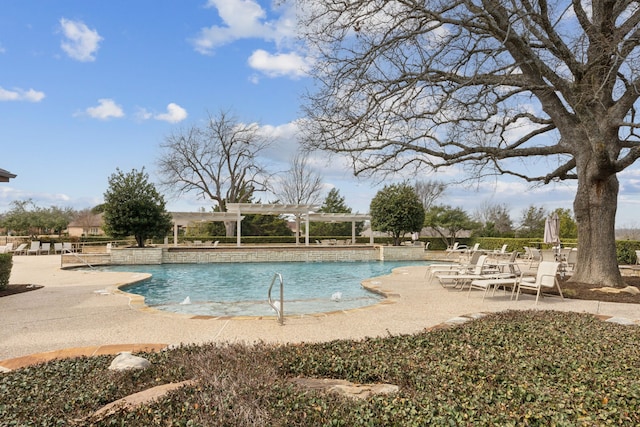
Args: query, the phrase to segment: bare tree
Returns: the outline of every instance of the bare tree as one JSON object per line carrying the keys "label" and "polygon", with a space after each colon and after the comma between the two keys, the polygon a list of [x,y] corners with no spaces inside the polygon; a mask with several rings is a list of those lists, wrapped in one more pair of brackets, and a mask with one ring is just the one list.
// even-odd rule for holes
{"label": "bare tree", "polygon": [[538,185],[563,180],[578,180],[573,209],[579,227],[577,268],[572,280],[594,284],[623,285],[617,262],[614,230],[619,186],[617,174],[634,163],[640,155],[635,109],[640,93],[640,5],[630,0],[555,1],[539,0],[427,0],[301,0],[301,33],[317,56],[314,73],[320,88],[310,96],[304,110],[309,118],[307,146],[349,155],[356,174],[389,174],[411,166],[437,169],[465,163],[472,178],[496,174],[508,174]]}
{"label": "bare tree", "polygon": [[[258,155],[271,142],[259,133],[259,126],[255,123],[247,124],[241,123],[228,112],[222,111],[215,116],[209,115],[206,125],[202,127],[193,126],[173,133],[166,137],[161,145],[162,153],[158,161],[159,173],[162,178],[161,184],[179,194],[197,192],[202,198],[212,200],[219,211],[226,211],[226,203],[241,203],[250,201],[255,192],[264,191],[267,187],[267,172],[259,163]],[[228,236],[233,234],[233,222],[226,225]]]}
{"label": "bare tree", "polygon": [[425,210],[427,212],[430,208],[440,196],[442,196],[446,188],[445,184],[439,181],[435,180],[431,181],[430,180],[426,181],[415,181],[413,188],[416,194],[419,198]]}
{"label": "bare tree", "polygon": [[322,194],[322,177],[310,168],[308,153],[299,150],[291,159],[290,168],[279,181],[279,187],[276,191],[276,195],[282,203],[299,204],[319,204]]}
{"label": "bare tree", "polygon": [[513,222],[509,214],[509,207],[505,204],[492,204],[488,202],[483,202],[475,211],[473,215],[474,220],[482,224],[481,233],[490,232],[494,234],[481,234],[484,236],[492,236],[490,237],[513,235]]}

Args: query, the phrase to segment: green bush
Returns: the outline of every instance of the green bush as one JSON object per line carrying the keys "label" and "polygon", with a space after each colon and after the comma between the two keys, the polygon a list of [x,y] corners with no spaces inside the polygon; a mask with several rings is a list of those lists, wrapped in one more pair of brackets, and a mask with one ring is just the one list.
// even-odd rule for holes
{"label": "green bush", "polygon": [[12,265],[12,254],[2,253],[4,254],[0,254],[0,290],[5,289],[8,285],[11,273]]}

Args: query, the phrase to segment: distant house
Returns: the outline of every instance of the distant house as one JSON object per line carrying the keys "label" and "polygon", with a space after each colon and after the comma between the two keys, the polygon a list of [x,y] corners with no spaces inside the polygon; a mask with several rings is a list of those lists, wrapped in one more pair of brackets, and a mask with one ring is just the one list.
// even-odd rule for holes
{"label": "distant house", "polygon": [[97,236],[103,236],[105,234],[102,228],[104,222],[101,214],[95,214],[87,213],[78,217],[68,225],[67,232],[70,237]]}
{"label": "distant house", "polygon": [[6,170],[0,168],[0,182],[9,182],[9,180],[15,178],[17,175],[11,173]]}

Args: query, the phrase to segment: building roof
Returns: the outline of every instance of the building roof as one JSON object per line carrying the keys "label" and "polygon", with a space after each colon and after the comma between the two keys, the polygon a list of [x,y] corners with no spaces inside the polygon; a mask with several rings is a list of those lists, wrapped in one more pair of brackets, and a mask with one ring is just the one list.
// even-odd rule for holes
{"label": "building roof", "polygon": [[0,182],[9,182],[9,180],[15,178],[17,175],[11,173],[6,170],[0,168]]}

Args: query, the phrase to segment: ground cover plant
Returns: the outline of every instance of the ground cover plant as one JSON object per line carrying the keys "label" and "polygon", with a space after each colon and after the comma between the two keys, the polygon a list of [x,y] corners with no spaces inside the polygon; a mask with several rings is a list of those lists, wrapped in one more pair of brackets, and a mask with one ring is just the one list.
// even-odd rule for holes
{"label": "ground cover plant", "polygon": [[[61,360],[18,370],[0,376],[0,425],[85,425],[106,426],[195,425],[309,426],[398,425],[407,426],[446,425],[640,425],[640,345],[640,328],[604,322],[589,314],[542,311],[511,311],[491,315],[464,325],[409,335],[357,340],[343,340],[317,344],[273,345],[220,345],[184,346],[160,353],[144,355],[154,364],[145,371],[113,372],[107,369],[112,356]],[[324,392],[307,390],[289,382],[294,377],[344,379],[358,383],[391,383],[401,387],[398,393],[359,400]],[[91,414],[107,403],[156,385],[194,379],[196,384],[172,392],[160,400],[129,411],[122,410],[101,419],[91,418]]]}

